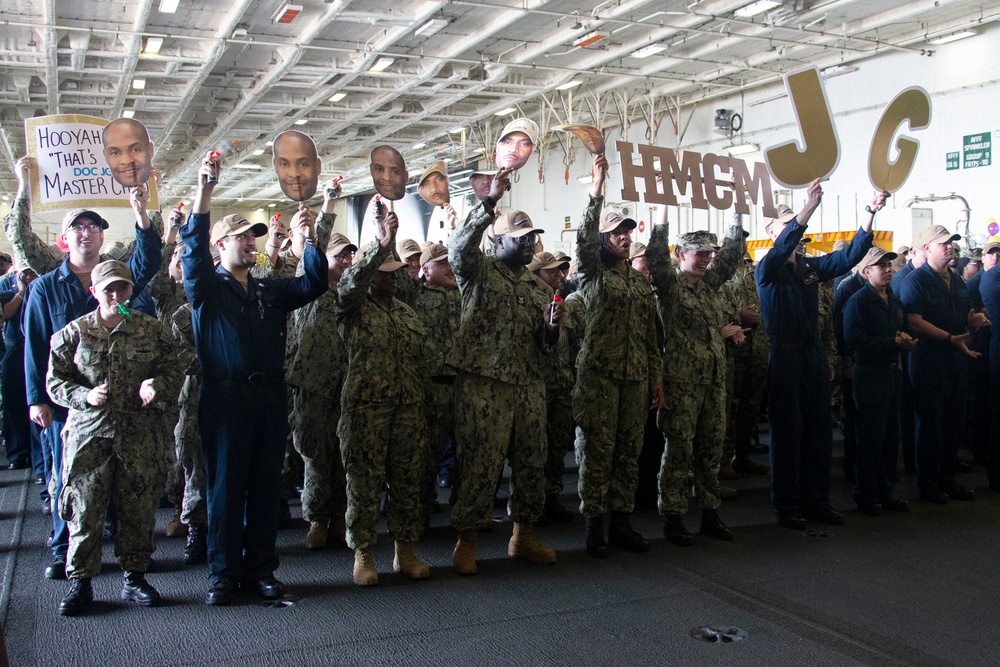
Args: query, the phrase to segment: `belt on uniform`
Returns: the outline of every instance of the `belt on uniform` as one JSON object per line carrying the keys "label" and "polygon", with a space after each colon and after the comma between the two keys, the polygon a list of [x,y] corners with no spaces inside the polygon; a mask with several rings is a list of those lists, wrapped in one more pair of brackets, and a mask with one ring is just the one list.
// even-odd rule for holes
{"label": "belt on uniform", "polygon": [[452,375],[439,375],[431,377],[432,382],[435,383],[449,385],[454,385],[456,381],[456,376]]}
{"label": "belt on uniform", "polygon": [[210,374],[206,374],[204,379],[211,380],[224,380],[243,383],[256,386],[261,385],[272,385],[284,383],[284,373],[279,373],[259,371],[248,373],[246,371],[230,370],[231,371]]}

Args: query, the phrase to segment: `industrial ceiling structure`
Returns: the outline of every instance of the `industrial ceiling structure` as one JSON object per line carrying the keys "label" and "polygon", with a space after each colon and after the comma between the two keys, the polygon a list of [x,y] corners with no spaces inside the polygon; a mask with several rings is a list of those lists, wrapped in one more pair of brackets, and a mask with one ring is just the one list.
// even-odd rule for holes
{"label": "industrial ceiling structure", "polygon": [[77,113],[112,119],[126,114],[146,124],[156,148],[155,163],[164,176],[159,193],[165,199],[187,195],[201,157],[211,149],[223,150],[228,171],[215,199],[257,206],[281,198],[271,167],[269,142],[278,132],[295,127],[311,135],[319,145],[325,176],[344,173],[346,193],[371,189],[367,168],[371,148],[391,144],[403,153],[412,176],[439,158],[455,169],[477,160],[487,163],[501,127],[512,117],[522,114],[538,122],[549,142],[540,159],[563,159],[551,127],[571,121],[609,128],[644,121],[658,130],[649,140],[671,147],[695,105],[778,81],[784,72],[810,63],[833,73],[894,49],[932,56],[936,42],[963,37],[1000,18],[1000,0],[698,0],[280,0],[0,0],[0,184],[6,192],[14,191],[13,160],[25,152],[23,119],[46,114]]}

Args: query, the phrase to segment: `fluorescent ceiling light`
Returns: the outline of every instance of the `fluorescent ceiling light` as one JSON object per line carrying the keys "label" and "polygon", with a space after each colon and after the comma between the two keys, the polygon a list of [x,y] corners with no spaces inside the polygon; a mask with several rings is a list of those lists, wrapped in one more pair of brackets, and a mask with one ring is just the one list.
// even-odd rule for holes
{"label": "fluorescent ceiling light", "polygon": [[584,176],[578,177],[578,181],[583,184],[589,184],[593,182],[593,174],[589,174]]}
{"label": "fluorescent ceiling light", "polygon": [[666,46],[655,44],[653,44],[634,51],[631,56],[638,59],[643,59],[666,50]]}
{"label": "fluorescent ceiling light", "polygon": [[129,110],[124,110],[122,113],[122,117],[127,118],[133,118],[135,114],[135,110],[127,109]]}
{"label": "fluorescent ceiling light", "polygon": [[344,92],[338,92],[329,98],[329,101],[335,103],[341,101],[348,95]]}
{"label": "fluorescent ceiling light", "polygon": [[413,150],[418,150],[423,148],[427,145],[424,143],[418,143],[412,146]]}
{"label": "fluorescent ceiling light", "polygon": [[573,42],[574,46],[579,47],[584,47],[589,46],[607,38],[608,34],[597,31],[593,31],[579,38]]}
{"label": "fluorescent ceiling light", "polygon": [[383,72],[395,62],[395,59],[387,57],[379,57],[376,61],[370,68],[368,71],[371,72]]}
{"label": "fluorescent ceiling light", "polygon": [[134,79],[132,83],[132,88],[136,90],[144,90],[146,85],[146,79]]}
{"label": "fluorescent ceiling light", "polygon": [[968,29],[944,35],[928,40],[928,43],[934,45],[940,45],[977,35],[976,31],[969,29]]}
{"label": "fluorescent ceiling light", "polygon": [[308,119],[303,118],[295,121],[294,122],[295,125],[304,125],[308,123]]}
{"label": "fluorescent ceiling light", "polygon": [[582,84],[582,81],[578,80],[574,80],[561,85],[556,87],[556,90],[567,90],[574,87]]}
{"label": "fluorescent ceiling light", "polygon": [[516,113],[517,109],[513,107],[509,107],[494,113],[497,116],[504,116]]}
{"label": "fluorescent ceiling light", "polygon": [[273,208],[277,206],[277,204],[273,202],[268,204],[268,208]]}
{"label": "fluorescent ceiling light", "polygon": [[781,1],[771,0],[758,0],[739,9],[734,12],[734,16],[742,18],[748,18],[752,17],[781,5]]}
{"label": "fluorescent ceiling light", "polygon": [[449,133],[454,134],[459,134],[464,132],[466,128],[461,126],[457,126],[452,128],[448,130]]}
{"label": "fluorescent ceiling light", "polygon": [[415,36],[423,35],[426,37],[430,37],[448,25],[449,20],[445,18],[434,18],[429,20],[419,27],[414,33]]}
{"label": "fluorescent ceiling light", "polygon": [[145,44],[144,52],[148,54],[158,54],[163,44],[164,40],[162,37],[148,37]]}
{"label": "fluorescent ceiling light", "polygon": [[271,147],[273,146],[273,141],[267,141],[266,144],[266,146]]}
{"label": "fluorescent ceiling light", "polygon": [[241,163],[233,167],[236,169],[244,169],[261,170],[265,168],[260,165],[251,163]]}
{"label": "fluorescent ceiling light", "polygon": [[162,13],[175,13],[179,5],[179,0],[160,0],[159,7],[159,11]]}
{"label": "fluorescent ceiling light", "polygon": [[264,155],[265,151],[264,149],[256,149],[258,150],[254,150],[252,154],[256,156]]}
{"label": "fluorescent ceiling light", "polygon": [[725,151],[731,156],[751,153],[759,151],[759,145],[751,143],[747,143],[745,144],[733,145],[725,147]]}

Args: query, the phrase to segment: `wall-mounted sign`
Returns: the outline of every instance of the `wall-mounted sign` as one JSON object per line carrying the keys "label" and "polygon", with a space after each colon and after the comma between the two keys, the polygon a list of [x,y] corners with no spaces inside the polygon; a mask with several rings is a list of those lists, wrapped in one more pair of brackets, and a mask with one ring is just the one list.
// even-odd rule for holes
{"label": "wall-mounted sign", "polygon": [[961,167],[961,162],[960,158],[961,156],[960,152],[950,152],[946,154],[946,170],[957,170]]}
{"label": "wall-mounted sign", "polygon": [[963,137],[963,168],[971,168],[991,165],[991,132],[981,133],[982,134],[967,135]]}

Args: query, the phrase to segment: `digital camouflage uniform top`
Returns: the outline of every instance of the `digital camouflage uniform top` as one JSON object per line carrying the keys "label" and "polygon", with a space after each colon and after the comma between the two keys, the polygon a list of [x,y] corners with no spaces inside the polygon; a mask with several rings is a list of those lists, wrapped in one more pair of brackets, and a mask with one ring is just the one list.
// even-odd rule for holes
{"label": "digital camouflage uniform top", "polygon": [[546,347],[545,313],[552,296],[552,289],[526,269],[516,276],[498,257],[485,255],[480,247],[483,234],[494,220],[481,206],[472,212],[466,222],[452,233],[449,249],[449,260],[461,291],[462,321],[449,358],[449,364],[454,368],[512,385],[541,383]]}
{"label": "digital camouflage uniform top", "polygon": [[429,377],[422,344],[427,333],[418,316],[409,306],[394,298],[388,310],[368,294],[368,287],[380,265],[390,256],[391,250],[375,243],[360,261],[346,271],[341,282],[337,316],[342,337],[347,349],[347,367],[342,396],[343,406],[370,403],[394,403],[402,405],[425,402],[428,393]]}
{"label": "digital camouflage uniform top", "polygon": [[[64,435],[67,445],[83,443],[92,438],[156,438],[158,463],[164,464],[171,451],[166,433],[150,426],[150,415],[156,415],[155,426],[161,424],[153,409],[161,410],[174,403],[179,392],[184,371],[190,362],[191,352],[179,352],[170,332],[154,318],[134,312],[110,332],[98,319],[95,311],[70,323],[52,337],[47,389],[54,402],[70,409]],[[109,388],[109,398],[103,407],[96,408],[85,402],[89,390],[106,382]],[[139,396],[140,383],[149,378],[155,378],[156,400],[144,409]]]}
{"label": "digital camouflage uniform top", "polygon": [[177,244],[164,243],[162,250],[162,264],[156,275],[152,278],[147,286],[147,290],[153,301],[157,315],[157,319],[166,326],[170,327],[173,316],[177,309],[187,302],[187,298],[182,286],[169,275],[169,268]]}
{"label": "digital camouflage uniform top", "polygon": [[[760,301],[757,292],[754,271],[754,265],[748,261],[743,269],[738,271],[725,283],[724,290],[729,296],[737,315],[745,308],[756,305],[759,314]],[[746,344],[739,346],[728,344],[728,349],[732,355],[742,357],[752,356],[765,365],[770,344],[762,314],[756,323],[748,327],[752,330],[746,335]]]}
{"label": "digital camouflage uniform top", "polygon": [[725,314],[729,309],[720,307],[718,292],[722,286],[733,274],[744,249],[742,234],[734,226],[729,233],[730,242],[723,246],[705,275],[694,286],[676,269],[671,266],[668,242],[669,225],[655,224],[646,254],[647,264],[656,288],[665,337],[664,348],[664,387],[674,380],[684,383],[699,384],[724,383],[726,365],[724,341],[721,330],[726,323]]}
{"label": "digital camouflage uniform top", "polygon": [[413,307],[428,333],[423,343],[431,377],[454,376],[455,372],[447,363],[452,348],[455,335],[459,328],[461,317],[461,295],[457,288],[432,287],[424,284],[416,295]]}
{"label": "digital camouflage uniform top", "polygon": [[649,388],[661,384],[661,355],[656,338],[654,297],[649,280],[628,264],[624,275],[617,270],[606,268],[601,261],[599,223],[603,197],[591,198],[583,216],[577,242],[578,272],[580,288],[588,305],[585,311],[586,329],[578,360],[578,371],[592,370],[610,379],[646,382]]}

